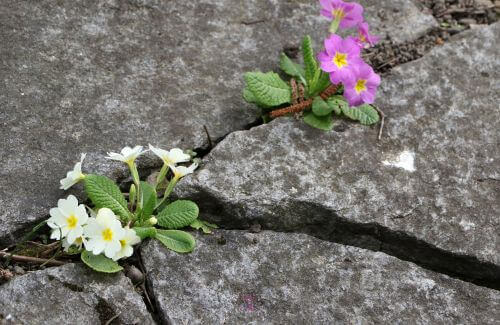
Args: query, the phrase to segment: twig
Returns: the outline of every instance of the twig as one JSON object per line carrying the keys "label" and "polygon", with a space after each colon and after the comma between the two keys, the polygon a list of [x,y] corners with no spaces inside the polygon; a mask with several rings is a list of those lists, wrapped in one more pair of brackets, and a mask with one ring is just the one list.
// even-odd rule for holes
{"label": "twig", "polygon": [[43,256],[49,253],[53,250],[58,248],[60,244],[60,241],[57,241],[48,245],[44,245],[48,248],[47,249],[39,253]]}
{"label": "twig", "polygon": [[0,252],[0,257],[2,257],[6,259],[11,259],[15,261],[42,264],[46,263],[48,265],[59,266],[67,264],[66,262],[56,260],[40,258],[33,257],[20,255],[12,255],[12,254],[1,251]]}
{"label": "twig", "polygon": [[298,93],[296,80],[293,78],[290,79],[290,84],[292,89],[292,93],[291,98],[292,104],[297,104],[298,102]]}
{"label": "twig", "polygon": [[117,314],[112,317],[107,321],[106,322],[104,325],[108,325],[112,323],[111,322],[117,318],[118,316],[119,318],[120,313]]}
{"label": "twig", "polygon": [[207,128],[204,124],[203,127],[207,136],[208,141],[210,149],[210,151],[213,147],[213,144],[209,133]]}
{"label": "twig", "polygon": [[380,70],[382,68],[386,66],[394,63],[397,62],[398,59],[397,58],[393,58],[393,59],[386,62],[376,68],[376,70]]}
{"label": "twig", "polygon": [[373,105],[373,106],[377,111],[380,114],[381,118],[381,122],[378,135],[378,140],[381,140],[383,128],[384,128],[385,116],[385,115],[382,110],[381,110],[376,106]]}
{"label": "twig", "polygon": [[299,85],[299,96],[298,94],[299,101],[304,101],[305,99],[304,95],[305,91],[305,88],[303,84],[301,82]]}
{"label": "twig", "polygon": [[58,256],[61,251],[61,246],[58,246],[56,251],[53,256],[48,259],[45,263],[41,264],[41,266],[45,266],[46,265],[50,262],[54,260]]}
{"label": "twig", "polygon": [[[293,105],[270,112],[270,118],[274,118],[285,115],[291,113],[297,113],[302,111],[308,108],[312,105],[313,99],[309,97],[309,99]],[[334,85],[330,85],[329,87],[320,94],[320,97],[325,100],[334,94],[338,90],[338,86]]]}

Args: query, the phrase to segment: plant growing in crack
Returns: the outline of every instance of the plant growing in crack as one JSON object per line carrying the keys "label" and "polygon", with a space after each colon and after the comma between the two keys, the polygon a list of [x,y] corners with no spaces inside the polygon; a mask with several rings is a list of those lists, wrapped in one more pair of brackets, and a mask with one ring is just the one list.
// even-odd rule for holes
{"label": "plant growing in crack", "polygon": [[[287,84],[276,72],[247,72],[244,76],[246,86],[243,92],[243,96],[246,101],[257,105],[261,110],[263,120],[267,123],[270,119],[294,113],[297,117],[303,116],[304,122],[313,127],[324,130],[332,130],[334,116],[343,116],[366,125],[376,124],[380,119],[379,113],[383,116],[382,112],[372,105],[375,99],[376,91],[380,83],[380,78],[367,63],[362,60],[360,54],[363,48],[373,46],[379,39],[369,33],[369,27],[363,18],[363,7],[357,3],[338,0],[319,0],[322,7],[321,14],[331,21],[329,30],[330,36],[323,41],[325,49],[315,56],[310,36],[305,36],[302,42],[302,53],[304,65],[293,62],[286,54],[282,53],[280,59],[280,68],[291,77]],[[345,38],[335,34],[338,29],[358,28],[358,37],[349,36]]]}
{"label": "plant growing in crack", "polygon": [[[128,200],[114,181],[102,175],[86,174],[82,173],[82,164],[86,154],[82,154],[81,159],[61,182],[61,189],[66,190],[83,180],[86,193],[94,207],[79,204],[76,196],[70,195],[65,199],[59,199],[57,207],[50,209],[50,217],[46,223],[52,229],[50,239],[60,240],[65,251],[71,254],[81,254],[82,262],[98,272],[113,273],[123,269],[116,261],[131,256],[135,245],[145,238],[155,238],[171,250],[181,253],[191,252],[195,246],[195,240],[192,235],[179,229],[189,226],[207,233],[217,226],[198,219],[199,208],[194,202],[187,200],[169,201],[169,197],[178,181],[183,177],[194,172],[199,164],[195,161],[188,167],[177,164],[191,162],[194,158],[177,147],[169,151],[150,146],[150,150],[163,160],[163,166],[152,184],[140,180],[135,159],[145,152],[141,146],[123,148],[120,153],[110,152],[106,158],[126,163],[130,170],[133,181],[129,191]],[[159,196],[161,185],[167,183],[163,195]],[[170,179],[166,179],[169,171],[174,175]]]}

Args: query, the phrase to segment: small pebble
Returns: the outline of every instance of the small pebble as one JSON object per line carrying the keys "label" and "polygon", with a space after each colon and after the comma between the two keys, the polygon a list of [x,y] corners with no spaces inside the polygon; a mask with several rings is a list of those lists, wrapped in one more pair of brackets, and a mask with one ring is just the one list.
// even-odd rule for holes
{"label": "small pebble", "polygon": [[463,18],[459,20],[459,23],[463,25],[469,25],[476,24],[476,20],[472,18]]}
{"label": "small pebble", "polygon": [[249,231],[253,233],[257,233],[261,232],[262,227],[261,226],[261,225],[257,223],[250,225]]}
{"label": "small pebble", "polygon": [[130,265],[126,267],[126,270],[125,275],[129,278],[130,278],[133,284],[135,284],[142,283],[144,280],[144,275],[138,268],[133,265]]}
{"label": "small pebble", "polygon": [[23,268],[17,265],[15,265],[13,270],[16,274],[20,275],[24,275],[26,272]]}

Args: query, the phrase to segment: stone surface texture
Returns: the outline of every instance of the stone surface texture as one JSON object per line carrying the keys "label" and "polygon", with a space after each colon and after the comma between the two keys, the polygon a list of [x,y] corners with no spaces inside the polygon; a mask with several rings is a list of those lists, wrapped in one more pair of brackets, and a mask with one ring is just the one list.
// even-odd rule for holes
{"label": "stone surface texture", "polygon": [[425,14],[415,5],[414,1],[402,0],[383,1],[371,0],[361,0],[357,2],[364,6],[365,10],[364,15],[366,20],[369,24],[374,33],[383,39],[387,38],[396,44],[412,41],[429,32],[434,28],[438,27],[438,23],[432,15]]}
{"label": "stone surface texture", "polygon": [[[423,269],[385,254],[323,241],[303,234],[277,233],[266,231],[257,234],[245,233],[241,231],[218,231],[216,236],[198,235],[197,248],[193,253],[186,255],[173,253],[156,241],[150,241],[141,253],[162,319],[169,324],[347,324],[416,324],[495,324],[500,318],[500,293]],[[226,243],[221,245],[221,235]]]}
{"label": "stone surface texture", "polygon": [[[231,134],[208,155],[203,167],[176,187],[179,197],[189,197],[201,203],[200,210],[203,216],[223,226],[240,228],[259,223],[266,229],[306,232],[359,246],[382,250],[388,244],[407,258],[413,258],[416,247],[445,252],[464,259],[471,257],[469,269],[484,263],[489,267],[481,270],[461,270],[459,265],[444,265],[453,271],[480,278],[484,276],[500,283],[500,112],[499,108],[500,96],[500,22],[488,27],[465,32],[447,44],[435,48],[421,59],[398,67],[383,78],[376,103],[388,116],[382,140],[377,142],[378,126],[370,127],[339,120],[334,132],[322,132],[292,118],[282,118],[250,130]],[[441,259],[444,255],[417,256],[421,263],[449,263]]]}
{"label": "stone surface texture", "polygon": [[15,278],[0,287],[0,312],[5,319],[10,319],[12,324],[104,324],[114,316],[119,315],[115,322],[121,324],[155,324],[145,306],[140,295],[136,293],[129,279],[121,273],[113,275],[96,273],[83,265],[69,264],[64,266],[26,274]]}
{"label": "stone surface texture", "polygon": [[[251,70],[272,70],[278,67],[278,55],[284,47],[297,46],[304,34],[311,34],[318,44],[327,31],[328,22],[319,15],[319,4],[315,1],[242,0],[172,1],[144,0],[87,2],[82,0],[69,2],[7,0],[0,3],[0,76],[0,126],[0,163],[2,167],[0,174],[0,243],[12,242],[21,231],[46,215],[48,211],[64,193],[58,190],[58,182],[79,158],[81,152],[87,152],[91,157],[102,156],[108,151],[116,151],[126,145],[150,143],[167,147],[179,146],[186,149],[206,145],[205,124],[213,140],[256,121],[257,111],[242,100],[242,73]],[[383,35],[410,37],[413,32],[426,30],[429,22],[425,15],[418,15],[410,1],[367,2],[367,15],[375,30]],[[102,164],[101,158],[94,164],[96,170],[112,173],[113,169]],[[401,20],[396,17],[407,17],[412,23]]]}

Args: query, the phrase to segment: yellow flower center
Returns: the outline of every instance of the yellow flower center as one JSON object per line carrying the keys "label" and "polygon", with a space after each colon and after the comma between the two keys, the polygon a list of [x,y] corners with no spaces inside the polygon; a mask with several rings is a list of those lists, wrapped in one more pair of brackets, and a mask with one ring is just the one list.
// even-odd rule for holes
{"label": "yellow flower center", "polygon": [[337,52],[331,61],[340,69],[348,65],[347,56],[347,54],[343,53]]}
{"label": "yellow flower center", "polygon": [[67,224],[69,229],[72,229],[76,227],[77,225],[78,219],[73,215],[69,216],[66,220]]}
{"label": "yellow flower center", "polygon": [[106,229],[102,231],[102,236],[104,241],[111,241],[113,238],[113,232],[110,228],[106,228]]}
{"label": "yellow flower center", "polygon": [[122,239],[122,240],[119,241],[121,245],[122,248],[126,246],[126,241]]}
{"label": "yellow flower center", "polygon": [[361,33],[359,33],[359,38],[362,42],[366,42],[366,40],[365,36]]}
{"label": "yellow flower center", "polygon": [[83,241],[82,237],[78,237],[76,238],[74,243],[77,245],[79,245],[83,243]]}
{"label": "yellow flower center", "polygon": [[355,86],[355,90],[357,94],[361,93],[361,92],[366,90],[366,81],[368,80],[360,79],[359,79],[356,84]]}
{"label": "yellow flower center", "polygon": [[334,18],[340,20],[344,18],[345,14],[345,13],[342,8],[332,9],[332,14]]}

